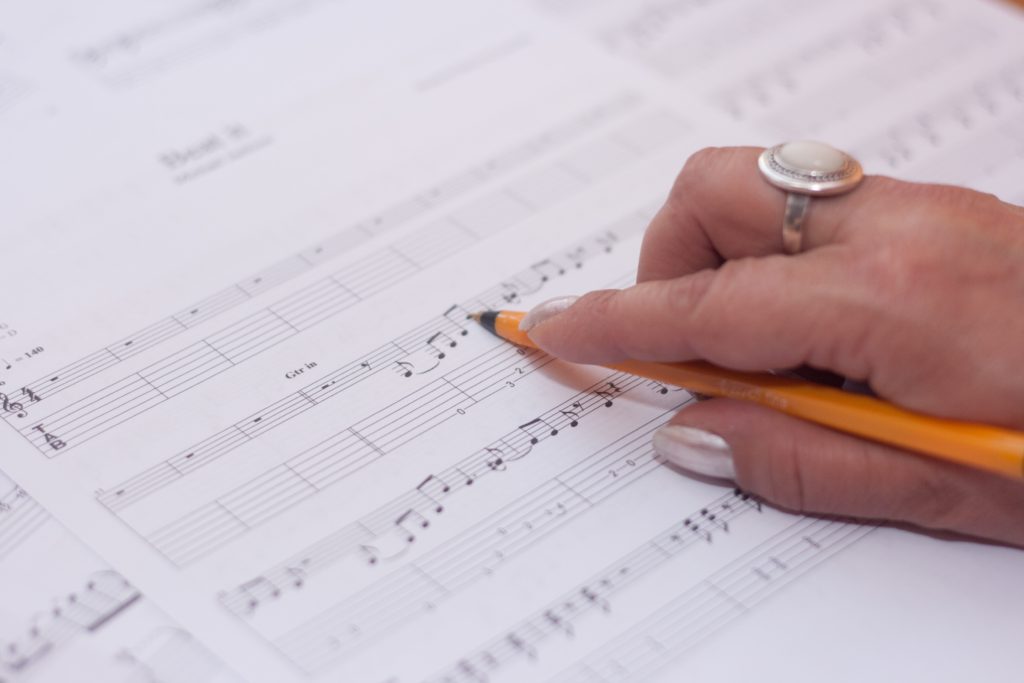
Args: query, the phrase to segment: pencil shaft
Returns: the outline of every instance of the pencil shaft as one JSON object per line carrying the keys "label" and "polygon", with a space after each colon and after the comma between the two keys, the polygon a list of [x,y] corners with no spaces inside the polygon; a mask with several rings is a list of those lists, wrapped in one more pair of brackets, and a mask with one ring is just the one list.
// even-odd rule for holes
{"label": "pencil shaft", "polygon": [[[994,472],[1011,478],[1024,479],[1024,433],[992,426],[938,418],[909,411],[873,397],[854,394],[796,379],[768,374],[733,371],[702,362],[661,363],[627,360],[607,367],[704,394],[748,401],[849,434],[978,469]],[[536,348],[536,344],[517,327],[523,313],[503,311],[489,318],[487,327],[503,338],[520,345]]]}

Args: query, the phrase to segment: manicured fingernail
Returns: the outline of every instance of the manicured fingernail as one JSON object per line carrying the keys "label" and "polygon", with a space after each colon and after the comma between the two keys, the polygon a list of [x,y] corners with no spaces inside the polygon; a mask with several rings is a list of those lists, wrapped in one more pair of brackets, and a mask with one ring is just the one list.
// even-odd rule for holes
{"label": "manicured fingernail", "polygon": [[695,428],[676,425],[666,425],[655,432],[652,444],[657,454],[668,462],[691,472],[710,477],[735,480],[735,469],[731,449],[726,441],[716,434]]}
{"label": "manicured fingernail", "polygon": [[520,331],[526,332],[535,327],[539,324],[563,312],[580,298],[577,296],[562,296],[547,300],[533,307],[522,319],[519,326]]}

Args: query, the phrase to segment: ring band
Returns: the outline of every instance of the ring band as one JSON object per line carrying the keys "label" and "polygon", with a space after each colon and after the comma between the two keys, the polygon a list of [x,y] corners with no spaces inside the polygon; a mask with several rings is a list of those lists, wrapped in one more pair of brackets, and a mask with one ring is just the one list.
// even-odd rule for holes
{"label": "ring band", "polygon": [[839,195],[853,190],[863,179],[863,170],[858,161],[848,154],[823,143],[810,141],[798,141],[777,145],[767,149],[760,155],[758,165],[762,176],[771,184],[787,192],[787,198],[782,228],[783,248],[787,254],[796,254],[802,251],[804,228],[811,198]]}
{"label": "ring band", "polygon": [[787,194],[782,230],[783,245],[785,252],[790,255],[798,253],[802,250],[803,225],[810,202],[810,196],[791,192]]}

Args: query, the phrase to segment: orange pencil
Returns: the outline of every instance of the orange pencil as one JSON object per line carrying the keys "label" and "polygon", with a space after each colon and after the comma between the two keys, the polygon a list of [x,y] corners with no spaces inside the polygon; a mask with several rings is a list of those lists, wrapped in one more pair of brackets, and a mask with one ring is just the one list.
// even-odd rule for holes
{"label": "orange pencil", "polygon": [[[606,367],[704,394],[753,402],[799,418],[864,438],[1016,479],[1024,479],[1024,433],[987,425],[933,417],[903,409],[874,397],[850,393],[797,379],[769,374],[735,371],[717,367],[705,362],[662,363],[628,360]],[[527,334],[519,330],[519,324],[525,313],[512,311],[487,311],[471,316],[485,328],[504,339],[521,346],[537,348]]]}

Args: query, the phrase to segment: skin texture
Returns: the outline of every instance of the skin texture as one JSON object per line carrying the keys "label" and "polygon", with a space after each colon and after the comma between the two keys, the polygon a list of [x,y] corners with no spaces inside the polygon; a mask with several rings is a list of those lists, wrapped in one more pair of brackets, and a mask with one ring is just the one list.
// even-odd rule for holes
{"label": "skin texture", "polygon": [[[663,361],[701,359],[739,370],[762,370],[814,365],[869,384],[882,398],[919,412],[1024,429],[1024,210],[978,192],[946,186],[915,184],[872,175],[849,195],[812,201],[805,228],[803,253],[784,256],[780,229],[786,195],[760,178],[756,163],[760,148],[704,149],[689,159],[645,236],[636,285],[628,289],[590,292],[565,311],[531,328],[531,337],[548,352],[574,362],[606,363],[628,358]],[[715,398],[684,409],[671,422],[712,432],[724,438],[732,450],[738,485],[786,509],[899,522],[935,530],[950,531],[1024,547],[1024,484],[869,442],[741,402]]]}

